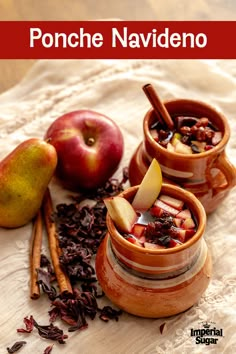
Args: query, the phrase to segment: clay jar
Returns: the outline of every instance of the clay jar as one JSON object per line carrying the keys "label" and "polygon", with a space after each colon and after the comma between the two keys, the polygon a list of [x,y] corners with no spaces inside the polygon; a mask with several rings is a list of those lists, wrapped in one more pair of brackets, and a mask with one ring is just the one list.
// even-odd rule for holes
{"label": "clay jar", "polygon": [[165,147],[163,147],[154,140],[150,133],[150,126],[157,119],[152,108],[146,114],[143,121],[144,141],[139,145],[130,162],[129,169],[129,176],[131,185],[136,185],[140,183],[143,177],[146,172],[152,158],[156,158],[160,165],[166,182],[175,183],[195,194],[202,203],[207,213],[213,212],[228,193],[236,184],[236,169],[230,162],[225,153],[225,148],[230,136],[230,129],[227,121],[223,114],[219,112],[208,104],[198,101],[183,99],[175,99],[165,103],[165,106],[171,116],[179,116],[206,117],[224,134],[221,142],[212,149],[198,154],[186,155],[168,151]]}
{"label": "clay jar", "polygon": [[[162,192],[176,198],[183,200],[192,212],[197,223],[198,227],[194,236],[185,243],[177,247],[166,249],[146,249],[133,244],[126,240],[118,231],[109,215],[107,215],[107,221],[108,233],[99,248],[96,258],[96,272],[98,280],[104,292],[111,301],[120,308],[127,312],[138,316],[154,318],[169,316],[177,314],[189,308],[198,301],[208,285],[210,280],[212,265],[208,249],[203,237],[206,223],[206,214],[204,208],[195,196],[191,193],[173,185],[163,184]],[[126,190],[121,195],[131,201],[139,187],[135,186]]]}

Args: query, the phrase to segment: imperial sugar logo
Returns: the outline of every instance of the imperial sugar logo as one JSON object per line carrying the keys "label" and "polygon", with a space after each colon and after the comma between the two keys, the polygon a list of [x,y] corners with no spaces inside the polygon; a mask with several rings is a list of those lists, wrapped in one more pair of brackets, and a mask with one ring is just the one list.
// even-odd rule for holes
{"label": "imperial sugar logo", "polygon": [[219,339],[223,337],[223,330],[222,328],[218,328],[216,327],[214,322],[201,322],[201,328],[197,329],[191,328],[190,335],[195,338],[195,343],[197,344],[210,345],[215,345],[218,343]]}

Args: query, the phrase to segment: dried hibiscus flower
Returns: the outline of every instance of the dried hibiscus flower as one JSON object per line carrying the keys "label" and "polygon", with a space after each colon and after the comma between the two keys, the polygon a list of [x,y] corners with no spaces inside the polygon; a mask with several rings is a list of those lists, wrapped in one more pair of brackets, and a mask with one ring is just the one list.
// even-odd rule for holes
{"label": "dried hibiscus flower", "polygon": [[50,319],[53,322],[58,317],[65,322],[70,325],[69,332],[71,332],[80,329],[84,329],[88,326],[86,318],[94,319],[96,315],[98,306],[97,307],[97,302],[95,297],[92,293],[88,292],[81,292],[77,289],[75,289],[73,295],[62,294],[61,296],[52,302],[53,309],[49,311]]}
{"label": "dried hibiscus flower", "polygon": [[166,329],[166,323],[165,322],[161,324],[159,328],[160,328],[160,333],[163,334],[163,333]]}
{"label": "dried hibiscus flower", "polygon": [[122,311],[120,310],[116,310],[114,309],[110,306],[104,306],[103,309],[100,310],[101,314],[100,314],[99,318],[105,322],[107,322],[111,319],[116,319],[114,320],[118,321],[119,317],[122,313]]}
{"label": "dried hibiscus flower", "polygon": [[30,318],[26,317],[24,319],[24,323],[26,327],[27,328],[21,328],[17,329],[17,332],[22,333],[31,333],[34,328],[36,328],[37,329],[40,336],[46,339],[56,340],[57,341],[61,344],[65,343],[64,339],[68,339],[68,336],[64,334],[62,330],[52,324],[43,326],[38,324],[35,320],[31,314]]}
{"label": "dried hibiscus flower", "polygon": [[52,279],[51,278],[51,274],[47,271],[41,268],[37,269],[38,276],[38,280],[37,282],[42,288],[43,292],[47,293],[50,300],[54,300],[56,298],[57,294],[55,287],[54,288],[51,284]]}
{"label": "dried hibiscus flower", "polygon": [[[51,263],[45,255],[41,255],[40,266],[37,270],[38,276],[38,283],[51,301],[52,308],[49,312],[50,320],[50,325],[39,325],[32,316],[24,318],[25,328],[19,328],[16,332],[27,333],[31,333],[34,327],[38,330],[39,335],[44,338],[54,340],[63,345],[68,336],[62,332],[64,331],[52,324],[58,317],[69,325],[68,331],[71,332],[84,329],[88,327],[87,318],[94,319],[97,313],[100,313],[99,318],[106,322],[112,319],[117,321],[122,312],[116,310],[109,306],[106,306],[102,309],[99,308],[96,299],[104,295],[103,292],[96,283],[97,281],[94,268],[91,263],[92,257],[96,254],[97,250],[107,231],[106,222],[106,217],[107,211],[102,199],[106,197],[116,195],[124,190],[123,186],[128,179],[127,169],[123,170],[123,178],[121,182],[116,179],[110,179],[104,186],[96,191],[90,192],[73,198],[73,202],[69,204],[60,204],[56,206],[56,211],[52,217],[57,226],[59,246],[62,252],[59,259],[61,266],[74,286],[73,293],[63,293],[58,295],[52,283],[55,279],[55,274]],[[7,348],[8,353],[13,353],[19,350],[26,342],[22,341],[18,341],[11,348]],[[44,354],[50,354],[54,345],[51,345],[44,349]],[[87,200],[93,200],[92,205],[87,204]],[[75,286],[79,280],[81,289]]]}
{"label": "dried hibiscus flower", "polygon": [[52,323],[48,325],[40,325],[34,320],[33,319],[34,325],[34,327],[37,329],[40,336],[46,339],[48,339],[56,341],[61,344],[66,344],[65,340],[66,338],[67,340],[68,336],[62,332],[64,331],[62,330],[56,326],[55,327]]}
{"label": "dried hibiscus flower", "polygon": [[47,257],[46,255],[42,254],[41,253],[40,263],[40,267],[42,268],[46,268],[49,274],[50,274],[51,280],[51,281],[55,280],[55,274],[52,266],[50,261]]}
{"label": "dried hibiscus flower", "polygon": [[[62,294],[52,301],[53,309],[49,311],[50,321],[54,321],[58,317],[70,325],[69,331],[74,331],[80,329],[84,329],[88,326],[86,318],[94,319],[97,312],[100,312],[100,319],[107,322],[110,318],[117,320],[122,311],[117,311],[108,306],[99,311],[96,299],[104,295],[96,283],[96,277],[95,270],[91,262],[101,242],[107,233],[106,218],[107,210],[103,201],[105,197],[116,195],[124,190],[124,184],[128,179],[127,169],[124,169],[121,182],[116,179],[111,179],[106,183],[104,187],[100,188],[95,191],[74,197],[72,203],[68,204],[57,204],[53,218],[57,227],[59,242],[61,253],[59,260],[60,264],[64,271],[69,277],[70,281],[74,285],[73,294]],[[81,290],[74,286],[80,282]],[[93,203],[85,202],[88,200],[93,201]]]}
{"label": "dried hibiscus flower", "polygon": [[[124,190],[123,185],[127,180],[127,170],[124,169],[123,174],[123,178],[121,182],[116,179],[111,179],[106,183],[104,187],[100,188],[95,191],[84,194],[73,198],[74,202],[70,204],[57,204],[56,211],[54,218],[57,225],[59,236],[59,243],[62,250],[62,255],[60,259],[61,264],[66,270],[70,265],[70,270],[68,274],[80,280],[81,280],[80,272],[74,274],[71,269],[80,263],[82,257],[84,269],[86,268],[90,261],[92,255],[96,253],[99,246],[107,231],[106,222],[106,215],[107,211],[103,201],[104,198],[108,196],[116,195]],[[93,205],[91,206],[85,204],[85,200],[93,200]],[[89,273],[86,277],[88,278],[94,274],[90,269]],[[82,280],[87,272],[85,269],[82,276]],[[79,204],[83,202],[82,206]]]}
{"label": "dried hibiscus flower", "polygon": [[50,354],[53,348],[53,345],[49,345],[51,346],[46,347],[43,354]]}
{"label": "dried hibiscus flower", "polygon": [[10,354],[16,353],[18,351],[26,344],[26,341],[19,341],[15,342],[12,346],[13,347],[7,347],[7,352]]}
{"label": "dried hibiscus flower", "polygon": [[34,320],[32,315],[29,317],[31,318],[25,317],[23,321],[25,325],[25,328],[21,328],[17,329],[17,332],[22,333],[31,333],[34,327]]}

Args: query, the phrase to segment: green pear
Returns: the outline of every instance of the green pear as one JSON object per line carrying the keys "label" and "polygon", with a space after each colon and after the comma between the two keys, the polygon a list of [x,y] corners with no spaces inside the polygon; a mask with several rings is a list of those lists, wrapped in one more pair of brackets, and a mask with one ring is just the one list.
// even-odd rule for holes
{"label": "green pear", "polygon": [[11,228],[21,227],[33,219],[41,206],[44,194],[53,175],[57,164],[57,154],[55,148],[47,142],[43,140],[35,138],[31,138],[18,145],[13,151],[0,162],[0,227]]}

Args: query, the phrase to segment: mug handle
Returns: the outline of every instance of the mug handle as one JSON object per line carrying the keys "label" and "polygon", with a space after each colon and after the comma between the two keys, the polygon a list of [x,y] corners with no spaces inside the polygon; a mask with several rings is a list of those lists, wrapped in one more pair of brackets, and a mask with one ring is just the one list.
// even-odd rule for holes
{"label": "mug handle", "polygon": [[214,162],[212,168],[216,168],[220,170],[224,175],[226,179],[227,183],[222,186],[215,188],[214,189],[214,194],[216,194],[226,190],[229,189],[233,188],[236,184],[236,169],[234,165],[230,162],[226,155],[225,151],[223,151]]}

